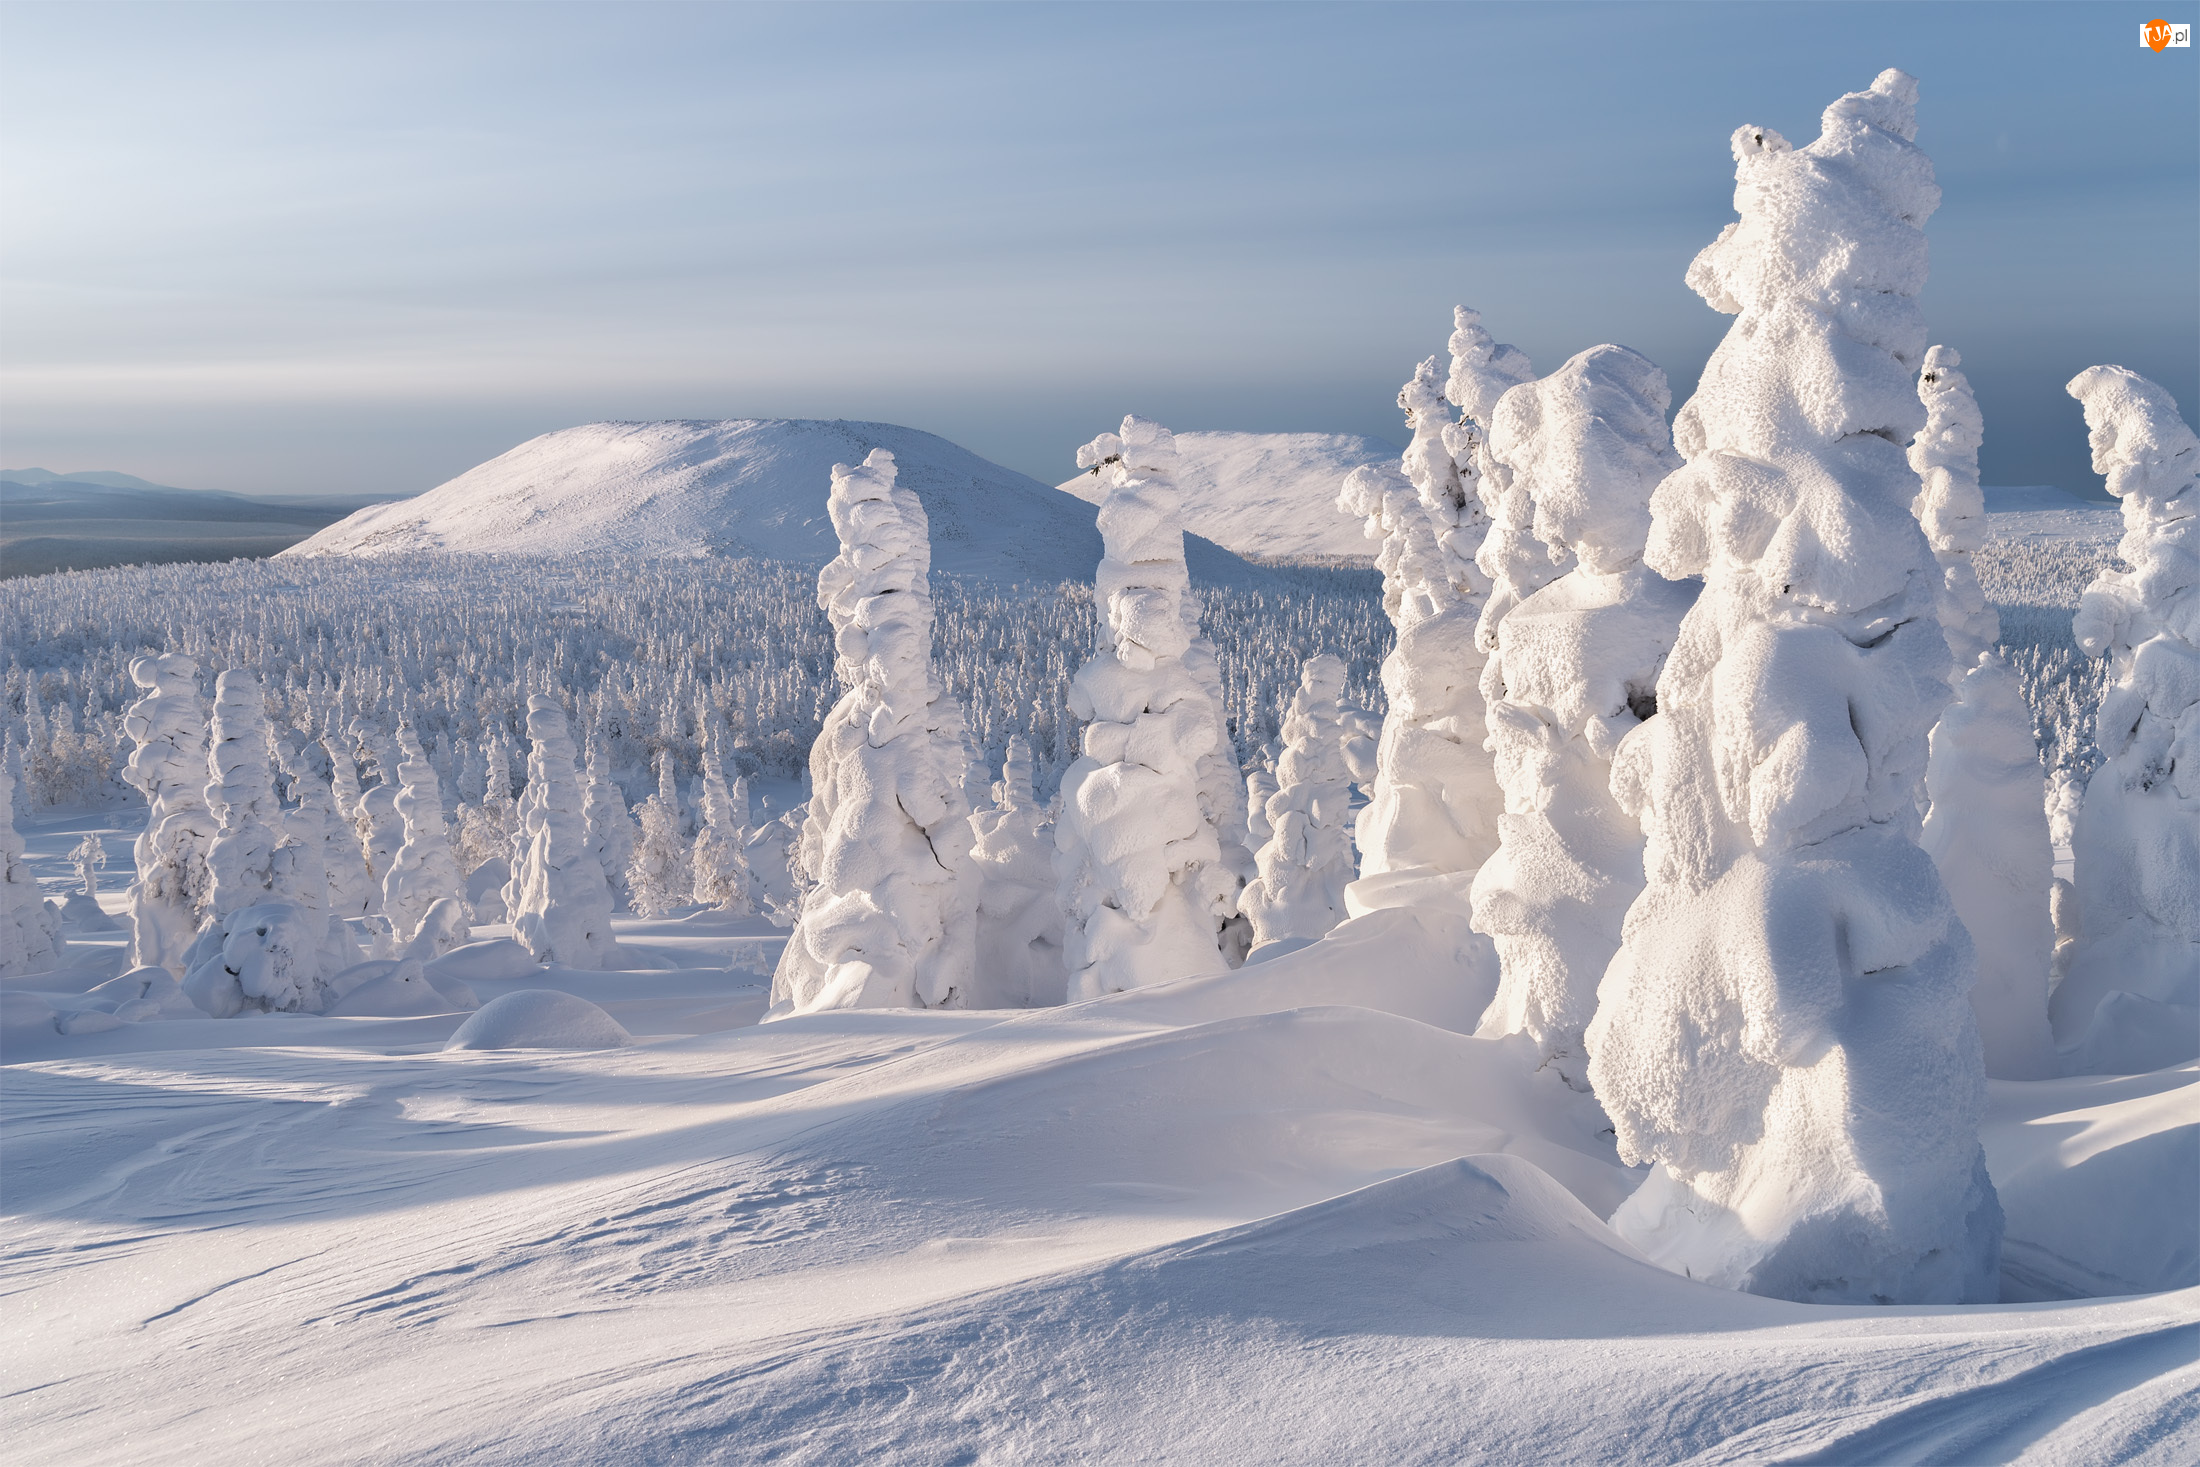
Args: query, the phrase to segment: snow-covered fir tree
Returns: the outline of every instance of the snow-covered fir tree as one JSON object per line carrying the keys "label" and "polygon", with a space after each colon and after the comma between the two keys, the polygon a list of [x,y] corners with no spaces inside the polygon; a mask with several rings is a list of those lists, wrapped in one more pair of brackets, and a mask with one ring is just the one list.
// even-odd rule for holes
{"label": "snow-covered fir tree", "polygon": [[1064,915],[1068,997],[1073,1001],[1226,967],[1223,929],[1234,917],[1239,875],[1224,861],[1216,829],[1202,800],[1201,762],[1220,733],[1209,693],[1183,659],[1192,642],[1182,604],[1188,590],[1173,435],[1158,423],[1127,415],[1119,433],[1103,434],[1079,450],[1078,467],[1100,471],[1109,488],[1097,514],[1105,550],[1095,581],[1096,651],[1070,684],[1070,711],[1085,723],[1082,753],[1064,777],[1056,866]]}
{"label": "snow-covered fir tree", "polygon": [[1346,826],[1351,803],[1351,773],[1345,762],[1342,702],[1347,670],[1340,658],[1324,652],[1302,662],[1300,687],[1291,702],[1282,730],[1284,746],[1275,776],[1277,788],[1265,801],[1264,819],[1270,833],[1258,853],[1258,875],[1242,897],[1259,944],[1320,937],[1345,919],[1344,888],[1355,878],[1354,861]]}
{"label": "snow-covered fir tree", "polygon": [[2118,550],[2128,570],[2106,570],[2085,590],[2073,628],[2079,645],[2088,657],[2106,659],[2112,680],[2097,713],[2096,740],[2104,760],[2088,782],[2075,824],[2076,942],[2067,973],[2053,995],[2051,1015],[2069,1067],[2080,1072],[2148,1071],[2200,1054],[2200,443],[2166,390],[2123,367],[2095,366],[2076,376],[2067,390],[2083,404],[2094,468],[2121,503],[2124,531]]}
{"label": "snow-covered fir tree", "polygon": [[[219,674],[210,731],[209,777],[204,796],[218,827],[206,853],[211,880],[209,910],[217,919],[243,907],[274,901],[297,902],[306,894],[297,878],[294,842],[276,792],[264,697],[257,676],[249,670],[234,668]],[[325,879],[314,903],[325,902]]]}
{"label": "snow-covered fir tree", "polygon": [[389,924],[389,941],[399,946],[410,944],[422,931],[431,908],[444,898],[463,902],[464,884],[450,849],[441,801],[440,783],[409,722],[400,721],[397,741],[399,750],[397,812],[403,823],[404,841],[393,858],[384,881],[382,911]]}
{"label": "snow-covered fir tree", "polygon": [[1653,1162],[1649,1177],[1611,1224],[1653,1260],[1703,1281],[1801,1301],[1953,1303],[1996,1299],[2002,1216],[1978,1137],[1987,1091],[1970,992],[1974,954],[1931,860],[1918,846],[1928,729],[1947,700],[1948,651],[1935,608],[1942,576],[1910,508],[1920,484],[1901,447],[1925,424],[1913,379],[1927,346],[1916,299],[1927,275],[1923,223],[1940,199],[1930,162],[1914,144],[1916,82],[1894,70],[1825,109],[1821,137],[1800,150],[1766,127],[1734,134],[1739,216],[1691,265],[1687,280],[1715,309],[1738,316],[1673,427],[1686,464],[1657,489],[1647,564],[1669,577],[1705,577],[1657,686],[1658,714],[1621,752],[1613,781],[1646,825],[1648,886],[1632,907],[1588,1033],[1589,1076],[1628,1163]]}
{"label": "snow-covered fir tree", "polygon": [[1977,951],[1978,980],[1971,992],[1989,1076],[2005,1079],[2043,1078],[2056,1070],[2046,1008],[2054,941],[2047,897],[2054,875],[2044,802],[2045,780],[2021,683],[1996,650],[2000,618],[1986,600],[1971,561],[1984,540],[1985,506],[1976,466],[1984,422],[1954,349],[1935,345],[1927,354],[1917,389],[1928,416],[1908,455],[1923,484],[1914,506],[1942,572],[1938,610],[1952,657],[1953,699],[1932,729],[1926,775],[1928,811],[1921,838]]}
{"label": "snow-covered fir tree", "polygon": [[209,910],[212,883],[205,856],[219,826],[204,799],[208,769],[206,715],[198,692],[196,661],[180,653],[135,658],[130,667],[132,682],[145,692],[124,715],[124,728],[135,744],[125,776],[147,799],[147,822],[134,844],[136,876],[129,889],[132,935],[130,960],[133,967],[163,967],[180,978],[186,954]]}
{"label": "snow-covered fir tree", "polygon": [[745,782],[735,781],[739,787],[738,801],[726,781],[718,737],[713,733],[703,738],[697,836],[692,853],[693,875],[692,900],[729,914],[747,916],[754,911],[754,896],[744,848],[749,804]]}
{"label": "snow-covered fir tree", "polygon": [[915,492],[898,484],[893,454],[875,448],[860,466],[834,465],[827,506],[843,549],[819,574],[818,597],[835,629],[836,669],[845,692],[829,714],[811,754],[812,792],[800,853],[810,887],[773,979],[771,1016],[858,1007],[997,1007],[1006,995],[975,964],[978,875],[969,853],[972,837],[963,790],[962,713],[933,674],[928,522]]}
{"label": "snow-covered fir tree", "polygon": [[1019,734],[1009,738],[1000,780],[992,786],[992,805],[972,813],[973,859],[983,882],[977,918],[977,961],[1003,1002],[1009,1005],[1042,1005],[1062,1003],[1067,988],[1063,954],[1063,921],[1055,890],[1052,821],[1033,791],[1033,760],[1029,747]]}
{"label": "snow-covered fir tree", "polygon": [[523,856],[515,874],[511,920],[516,938],[540,961],[584,968],[609,968],[617,954],[611,928],[612,901],[609,886],[588,842],[584,810],[585,797],[563,708],[555,696],[541,692],[530,697],[526,728],[531,742],[522,832]]}
{"label": "snow-covered fir tree", "polygon": [[694,883],[688,843],[681,830],[681,807],[669,751],[660,751],[657,761],[658,789],[644,800],[636,813],[639,829],[633,845],[626,877],[631,907],[639,915],[654,918],[665,916],[691,899]]}
{"label": "snow-covered fir tree", "polygon": [[604,872],[617,906],[632,906],[628,878],[636,840],[636,827],[618,784],[611,777],[602,741],[591,733],[587,744],[585,777],[586,785],[583,810],[589,848]]}
{"label": "snow-covered fir tree", "polygon": [[1622,920],[1644,883],[1641,824],[1612,793],[1611,767],[1620,745],[1654,711],[1656,681],[1696,587],[1668,581],[1642,564],[1653,490],[1677,464],[1664,417],[1671,398],[1663,371],[1635,352],[1607,344],[1580,353],[1547,378],[1508,390],[1494,413],[1489,446],[1515,497],[1528,501],[1529,532],[1573,569],[1517,601],[1498,626],[1488,720],[1497,773],[1507,798],[1499,848],[1478,872],[1473,889],[1474,926],[1492,938],[1501,960],[1501,983],[1479,1031],[1486,1036],[1525,1034],[1543,1061],[1577,1089],[1587,1089],[1583,1035],[1596,1008],[1598,985],[1620,944]]}
{"label": "snow-covered fir tree", "polygon": [[14,803],[16,780],[13,771],[15,751],[10,743],[0,761],[0,978],[44,972],[58,966],[62,947],[58,916],[45,902],[25,860],[26,845],[15,824]]}

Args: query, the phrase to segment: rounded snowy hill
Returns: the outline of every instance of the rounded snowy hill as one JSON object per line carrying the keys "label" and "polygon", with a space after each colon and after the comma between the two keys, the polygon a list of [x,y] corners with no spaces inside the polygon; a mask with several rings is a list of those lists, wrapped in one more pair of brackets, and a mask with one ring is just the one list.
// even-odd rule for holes
{"label": "rounded snowy hill", "polygon": [[[441,552],[555,556],[602,552],[671,557],[720,555],[823,563],[839,550],[826,508],[832,464],[860,462],[873,447],[895,453],[901,483],[915,490],[929,516],[934,567],[944,571],[1046,581],[1091,579],[1102,545],[1091,511],[1046,486],[931,434],[898,425],[849,421],[743,419],[718,421],[597,422],[541,435],[415,498],[361,510],[284,552],[296,556]],[[1187,558],[1196,579],[1232,582],[1264,574],[1228,552],[1187,537]]]}
{"label": "rounded snowy hill", "polygon": [[[1341,513],[1335,505],[1343,481],[1357,466],[1398,463],[1400,448],[1380,440],[1351,434],[1190,431],[1176,433],[1186,529],[1241,555],[1261,558],[1310,556],[1341,557],[1372,563],[1377,546],[1365,539],[1361,519]],[[1088,473],[1058,485],[1060,489],[1095,504],[1104,492],[1099,480]]]}

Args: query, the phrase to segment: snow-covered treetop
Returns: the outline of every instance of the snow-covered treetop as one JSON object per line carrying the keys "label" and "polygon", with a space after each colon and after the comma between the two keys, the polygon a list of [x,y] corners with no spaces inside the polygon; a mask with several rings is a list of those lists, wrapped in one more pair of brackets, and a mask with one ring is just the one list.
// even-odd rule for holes
{"label": "snow-covered treetop", "polygon": [[1189,584],[1183,555],[1180,494],[1174,479],[1177,456],[1172,433],[1163,425],[1131,415],[1124,418],[1119,433],[1103,433],[1077,451],[1077,464],[1100,474],[1110,487],[1096,517],[1106,547],[1095,577],[1095,597],[1107,610],[1101,633],[1107,650],[1132,671],[1148,671],[1163,659],[1181,658],[1191,643],[1182,608]]}
{"label": "snow-covered treetop", "polygon": [[1664,415],[1672,400],[1666,376],[1656,364],[1626,347],[1602,344],[1576,355],[1550,376],[1512,388],[1499,401],[1490,427],[1492,455],[1512,469],[1517,485],[1533,498],[1535,536],[1549,546],[1571,552],[1592,573],[1613,574],[1640,561],[1651,528],[1649,498],[1658,483],[1681,463],[1672,450]]}
{"label": "snow-covered treetop", "polygon": [[1965,375],[1958,370],[1962,357],[1951,347],[1935,344],[1928,350],[1918,389],[1928,420],[1909,448],[1909,460],[1923,480],[1915,511],[1937,555],[1970,554],[1984,542],[1985,508],[1976,459],[1983,440],[1983,419]]}
{"label": "snow-covered treetop", "polygon": [[2069,393],[2083,404],[2094,470],[2104,476],[2108,490],[2122,501],[2125,532],[2118,549],[2130,572],[2104,572],[2084,594],[2074,628],[2079,645],[2092,657],[2115,645],[2134,646],[2152,634],[2151,622],[2171,631],[2188,644],[2200,645],[2200,487],[2200,440],[2182,419],[2172,396],[2152,381],[2119,366],[2091,366],[2067,384]]}
{"label": "snow-covered treetop", "polygon": [[1480,312],[1464,306],[1454,306],[1455,329],[1448,342],[1451,360],[1450,373],[1444,388],[1444,397],[1477,423],[1490,425],[1499,399],[1514,386],[1534,380],[1534,369],[1528,356],[1512,345],[1498,343],[1481,324]]}
{"label": "snow-covered treetop", "polygon": [[871,707],[867,735],[873,746],[882,745],[925,711],[931,700],[930,658],[933,612],[929,591],[929,526],[918,496],[897,484],[894,456],[885,449],[873,449],[860,466],[833,465],[828,509],[842,542],[842,552],[819,573],[818,597],[835,630],[836,670],[845,688],[863,691]]}

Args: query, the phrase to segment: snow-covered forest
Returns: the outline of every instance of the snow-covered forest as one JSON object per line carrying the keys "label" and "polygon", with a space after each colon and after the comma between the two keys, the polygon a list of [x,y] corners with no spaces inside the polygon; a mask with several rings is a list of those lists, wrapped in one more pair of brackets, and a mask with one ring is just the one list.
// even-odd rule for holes
{"label": "snow-covered forest", "polygon": [[[536,532],[616,541],[619,495],[646,481],[663,519],[756,491],[763,465],[876,426],[747,420],[566,430],[272,560],[63,573],[0,584],[5,670],[0,852],[15,1283],[53,1313],[31,1413],[51,1455],[68,1412],[105,1400],[172,1456],[255,1440],[178,1394],[125,1389],[156,1357],[210,1345],[211,1369],[295,1382],[302,1459],[384,1455],[341,1412],[345,1390],[459,1371],[492,1326],[513,1354],[460,1412],[393,1429],[392,1459],[1070,1459],[1097,1415],[1123,1458],[1466,1460],[1496,1419],[1510,1460],[2186,1460],[2190,1455],[2200,1021],[2200,439],[2159,384],[2104,364],[2067,385],[2109,506],[1979,483],[1984,419],[1958,351],[1929,328],[1926,229],[1941,192],[1917,138],[1918,83],[1893,69],[1827,106],[1816,141],[1737,129],[1735,213],[1685,278],[1733,326],[1679,406],[1664,367],[1615,342],[1537,363],[1466,305],[1399,372],[1402,451],[1318,487],[1247,489],[1303,549],[1309,513],[1359,525],[1372,570],[1190,539],[1261,454],[1237,434],[1221,477],[1162,422],[1110,413],[1062,456],[1086,475],[1067,496],[905,429],[783,486],[807,518],[752,497],[742,523],[832,541],[832,559],[483,547],[512,493]],[[1089,580],[983,574],[988,524],[1059,526],[1068,507]],[[584,532],[536,523],[588,473],[551,439],[628,453]],[[734,446],[719,480],[632,456],[671,441]],[[1502,1409],[1458,1396],[1493,1361],[1532,1388]]]}

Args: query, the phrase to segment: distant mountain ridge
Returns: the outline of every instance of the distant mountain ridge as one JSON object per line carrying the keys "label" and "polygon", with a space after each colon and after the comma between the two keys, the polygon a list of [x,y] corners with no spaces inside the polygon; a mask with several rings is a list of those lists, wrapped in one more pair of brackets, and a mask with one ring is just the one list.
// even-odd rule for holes
{"label": "distant mountain ridge", "polygon": [[363,497],[247,496],[220,491],[178,489],[118,473],[57,475],[41,469],[0,472],[0,578],[120,565],[222,560],[273,555],[362,505]]}

